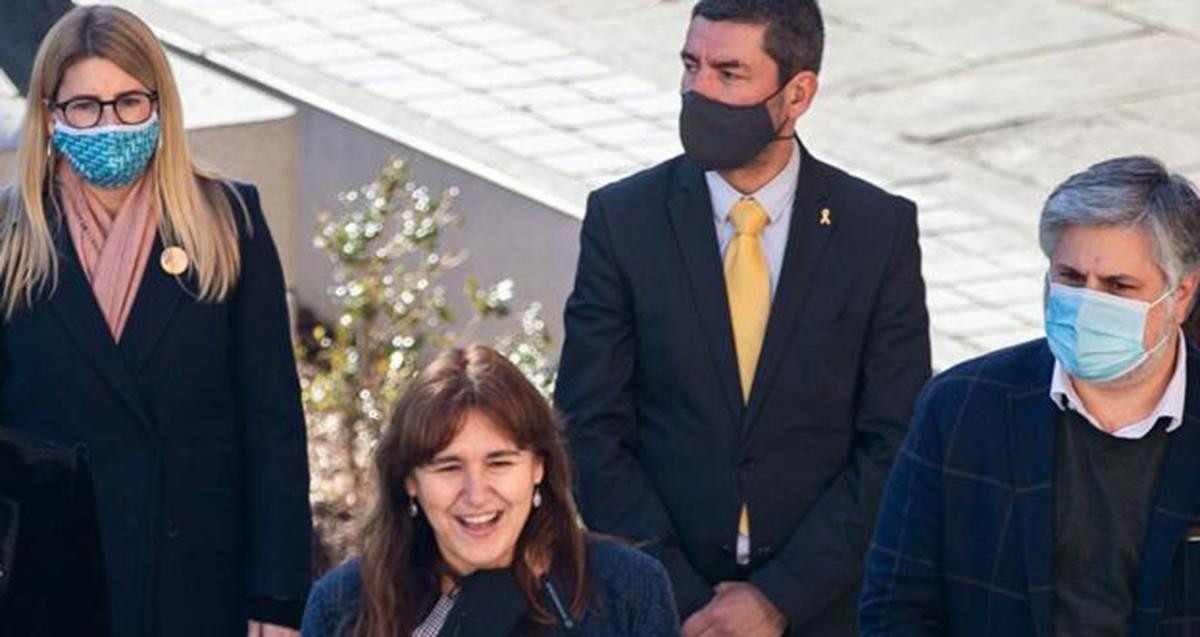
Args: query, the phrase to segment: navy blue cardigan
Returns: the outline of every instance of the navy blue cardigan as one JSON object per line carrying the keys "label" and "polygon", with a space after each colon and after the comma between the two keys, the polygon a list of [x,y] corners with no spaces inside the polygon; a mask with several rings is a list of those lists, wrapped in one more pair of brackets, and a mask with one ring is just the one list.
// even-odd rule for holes
{"label": "navy blue cardigan", "polygon": [[237,184],[242,204],[229,192],[241,236],[241,272],[234,291],[221,303],[199,302],[188,292],[188,281],[169,276],[160,266],[161,242],[156,240],[120,343],[114,341],[83,272],[65,224],[51,215],[59,261],[58,286],[0,326],[0,423],[37,440],[84,448],[92,471],[112,610],[113,634],[123,637],[245,635],[250,597],[304,599],[310,578],[310,523],[304,419],[290,339],[283,273],[253,186]]}
{"label": "navy blue cardigan", "polygon": [[[593,609],[587,611],[571,634],[587,637],[657,637],[680,634],[677,614],[669,579],[662,565],[644,553],[611,541],[595,541],[588,544],[588,561],[589,575],[598,599]],[[345,637],[356,619],[361,591],[361,570],[359,560],[353,559],[329,572],[316,583],[312,591],[305,611],[302,631],[303,637]]]}
{"label": "navy blue cardigan", "polygon": [[[866,565],[860,612],[861,635],[912,636],[954,635],[1048,637],[1053,633],[1054,453],[1058,411],[1048,394],[1054,360],[1043,338],[979,358],[953,368],[931,381],[918,401],[911,429],[890,477]],[[1143,543],[1129,633],[1133,637],[1192,635],[1200,628],[1200,517],[1200,361],[1194,348],[1187,351],[1187,385],[1183,425],[1171,433]]]}

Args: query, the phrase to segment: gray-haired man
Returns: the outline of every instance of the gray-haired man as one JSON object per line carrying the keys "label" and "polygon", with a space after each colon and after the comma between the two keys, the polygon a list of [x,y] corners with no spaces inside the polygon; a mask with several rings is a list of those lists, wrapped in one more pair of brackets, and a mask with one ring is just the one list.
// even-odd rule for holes
{"label": "gray-haired man", "polygon": [[1192,185],[1148,157],[1127,157],[1100,163],[1066,181],[1048,199],[1040,220],[1041,245],[1049,261],[1046,291],[1046,338],[990,354],[952,369],[931,381],[919,399],[910,433],[890,477],[867,566],[860,616],[863,635],[1185,635],[1200,627],[1200,499],[1200,354],[1186,344],[1180,328],[1194,300],[1200,269],[1200,199]]}

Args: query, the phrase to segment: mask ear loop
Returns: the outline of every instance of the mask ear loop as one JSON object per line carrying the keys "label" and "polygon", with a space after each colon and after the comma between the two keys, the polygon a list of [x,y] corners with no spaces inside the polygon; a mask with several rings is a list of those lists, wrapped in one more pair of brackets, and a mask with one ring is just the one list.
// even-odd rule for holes
{"label": "mask ear loop", "polygon": [[[799,71],[781,85],[777,90],[760,103],[764,105],[771,100],[780,95],[787,86],[799,73]],[[787,121],[786,117],[775,130],[773,141],[783,141],[793,139],[793,136],[787,135],[779,135]]]}
{"label": "mask ear loop", "polygon": [[[1148,316],[1155,306],[1172,296],[1178,289],[1178,285],[1172,285],[1157,299],[1150,304],[1146,314]],[[1157,344],[1148,350],[1145,358],[1143,362],[1151,357],[1165,344],[1169,337],[1171,330],[1165,329]]]}
{"label": "mask ear loop", "polygon": [[[54,142],[53,131],[46,138],[45,158],[44,167],[45,173],[43,178],[44,183],[55,186],[57,178],[57,169],[58,163],[56,155],[56,148]],[[52,194],[50,198],[57,211],[57,187],[51,187],[50,191]]]}
{"label": "mask ear loop", "polygon": [[[1139,369],[1148,361],[1159,353],[1169,339],[1170,330],[1164,330],[1163,334],[1155,345],[1143,352],[1136,362],[1125,371],[1113,378],[1124,378],[1134,371]],[[1173,288],[1167,292],[1157,300],[1150,305],[1150,309],[1174,292]],[[1145,324],[1143,321],[1143,334],[1145,329]],[[1149,312],[1148,308],[1147,317]]]}
{"label": "mask ear loop", "polygon": [[50,126],[50,131],[46,138],[46,145],[45,152],[47,168],[53,167],[53,159],[54,145],[53,141],[54,133],[54,128],[56,124],[56,120],[54,116],[54,111],[49,100],[45,100],[45,104],[48,112],[48,123]]}
{"label": "mask ear loop", "polygon": [[1148,311],[1153,309],[1156,305],[1166,299],[1171,295],[1178,291],[1178,285],[1172,285],[1165,290],[1163,294],[1154,301],[1150,303]]}

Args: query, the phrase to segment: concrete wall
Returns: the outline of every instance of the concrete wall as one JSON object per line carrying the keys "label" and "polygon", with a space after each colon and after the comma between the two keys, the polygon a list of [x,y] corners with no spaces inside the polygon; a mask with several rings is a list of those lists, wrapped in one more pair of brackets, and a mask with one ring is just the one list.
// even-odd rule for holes
{"label": "concrete wall", "polygon": [[23,100],[19,99],[16,94],[16,89],[9,82],[6,76],[0,71],[0,185],[7,183],[14,169],[13,164],[19,125],[24,106]]}
{"label": "concrete wall", "polygon": [[15,170],[15,151],[10,148],[4,148],[0,147],[0,184],[7,184],[10,180]]}
{"label": "concrete wall", "polygon": [[[579,221],[571,216],[496,185],[432,157],[425,155],[320,110],[299,106],[298,184],[300,212],[295,224],[295,293],[299,301],[325,314],[331,309],[326,292],[331,280],[331,266],[326,256],[311,244],[318,211],[337,210],[337,194],[370,182],[391,156],[397,155],[411,162],[413,180],[437,192],[455,185],[460,191],[455,208],[463,223],[447,236],[446,247],[467,249],[470,257],[446,282],[451,302],[459,301],[465,274],[475,274],[486,283],[512,277],[517,285],[517,303],[541,302],[547,323],[561,343],[561,313],[572,283],[578,249]],[[480,332],[481,339],[490,335],[486,330]]]}
{"label": "concrete wall", "polygon": [[301,211],[296,184],[298,164],[297,122],[295,116],[284,119],[195,129],[189,131],[189,142],[197,162],[234,179],[255,184],[258,188],[266,218],[280,255],[288,285],[293,288],[297,285],[296,274],[297,245],[293,238],[296,234],[297,219]]}

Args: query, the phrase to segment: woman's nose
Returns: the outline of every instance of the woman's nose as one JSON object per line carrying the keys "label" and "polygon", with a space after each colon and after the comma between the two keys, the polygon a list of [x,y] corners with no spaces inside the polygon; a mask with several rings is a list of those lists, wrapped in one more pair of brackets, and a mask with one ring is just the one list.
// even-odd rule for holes
{"label": "woman's nose", "polygon": [[468,470],[466,473],[463,486],[463,497],[466,503],[472,505],[483,504],[486,500],[486,494],[489,488],[488,482],[485,472],[477,470]]}

